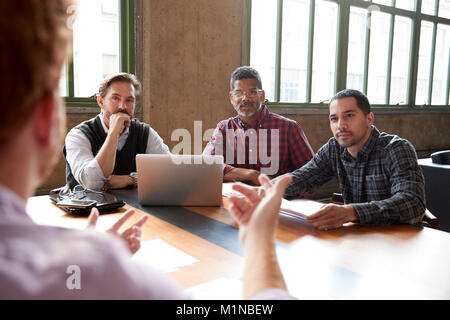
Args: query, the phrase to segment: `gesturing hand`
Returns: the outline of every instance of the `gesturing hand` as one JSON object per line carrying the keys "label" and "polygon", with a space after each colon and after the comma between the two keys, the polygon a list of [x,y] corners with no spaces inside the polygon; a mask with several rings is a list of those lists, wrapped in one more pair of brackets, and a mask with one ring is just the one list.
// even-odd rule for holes
{"label": "gesturing hand", "polygon": [[273,185],[271,183],[269,179],[266,175],[262,174],[259,177],[259,181],[264,190],[265,196],[263,197],[257,189],[237,184],[231,188],[245,195],[245,198],[233,197],[229,197],[230,205],[229,209],[239,225],[239,235],[241,243],[245,246],[249,236],[253,236],[255,240],[262,239],[274,239],[276,229],[278,222],[278,217],[282,198],[286,187],[292,181],[292,177],[288,175],[284,176]]}
{"label": "gesturing hand", "polygon": [[[135,212],[134,210],[130,209],[125,212],[117,221],[117,222],[106,231],[110,233],[120,237],[125,241],[132,254],[136,253],[140,249],[141,241],[141,229],[146,222],[149,216],[145,215],[140,219],[133,225],[122,232],[118,232],[121,227]],[[99,212],[97,208],[93,208],[89,216],[88,221],[88,227],[95,228],[99,216]]]}

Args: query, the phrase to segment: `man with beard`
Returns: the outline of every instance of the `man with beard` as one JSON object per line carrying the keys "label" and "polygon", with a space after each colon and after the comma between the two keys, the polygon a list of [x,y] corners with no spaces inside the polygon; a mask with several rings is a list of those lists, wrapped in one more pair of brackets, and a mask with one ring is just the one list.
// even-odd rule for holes
{"label": "man with beard", "polygon": [[131,74],[121,73],[108,78],[101,84],[97,100],[102,112],[96,117],[81,124],[71,130],[66,137],[64,152],[66,160],[66,183],[71,188],[79,184],[89,189],[97,190],[118,189],[136,185],[136,165],[135,158],[137,154],[169,154],[169,149],[157,133],[149,125],[142,123],[133,117],[140,90],[140,82]]}
{"label": "man with beard", "polygon": [[261,172],[270,176],[277,176],[294,170],[306,164],[312,157],[314,153],[300,125],[294,121],[273,113],[264,105],[265,95],[259,73],[253,68],[245,66],[236,69],[231,76],[229,98],[238,116],[219,122],[208,144],[203,153],[210,155],[223,155],[226,164],[224,168],[224,181],[241,181],[255,185],[259,185],[258,177]]}
{"label": "man with beard", "polygon": [[408,141],[397,136],[379,132],[374,125],[374,117],[367,96],[356,90],[347,89],[335,94],[329,105],[329,113],[330,126],[333,136],[317,153],[311,161],[303,167],[289,174],[293,176],[293,181],[286,190],[285,196],[295,196],[300,193],[310,191],[322,185],[333,177],[337,178],[345,204],[341,205],[329,204],[325,205],[317,212],[306,219],[317,228],[323,230],[338,228],[349,222],[358,222],[362,225],[378,225],[406,223],[413,224],[421,222],[425,213],[424,180],[413,145]]}

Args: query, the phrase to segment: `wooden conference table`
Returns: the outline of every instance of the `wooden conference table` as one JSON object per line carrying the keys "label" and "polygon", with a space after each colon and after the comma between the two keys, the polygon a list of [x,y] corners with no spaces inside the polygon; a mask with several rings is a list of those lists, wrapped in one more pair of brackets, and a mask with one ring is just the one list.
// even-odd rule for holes
{"label": "wooden conference table", "polygon": [[[373,227],[365,227],[357,225],[349,225],[340,229],[328,231],[319,231],[304,222],[280,215],[280,222],[277,234],[279,259],[291,294],[301,299],[450,299],[450,233],[423,227],[404,225]],[[103,230],[112,225],[126,209],[135,208],[137,213],[130,221],[129,225],[145,214],[149,214],[149,221],[144,225],[142,240],[160,239],[200,261],[168,274],[183,286],[187,288],[219,279],[238,279],[242,273],[243,263],[243,251],[238,239],[237,226],[226,209],[227,201],[225,197],[223,207],[148,207],[137,204],[137,190],[121,190],[112,192],[128,204],[116,212],[101,215],[98,222],[98,229]],[[53,205],[47,196],[29,198],[27,209],[31,217],[39,224],[51,225],[82,229],[86,227],[87,217],[70,216]],[[236,292],[236,299],[240,298],[240,292]]]}

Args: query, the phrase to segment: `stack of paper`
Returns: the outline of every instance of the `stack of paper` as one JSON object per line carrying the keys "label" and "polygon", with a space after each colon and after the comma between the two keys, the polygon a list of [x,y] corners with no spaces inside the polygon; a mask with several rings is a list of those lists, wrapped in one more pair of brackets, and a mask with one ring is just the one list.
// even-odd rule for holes
{"label": "stack of paper", "polygon": [[291,200],[282,199],[282,201],[280,209],[280,213],[287,216],[297,219],[301,220],[305,220],[307,216],[309,216],[317,212],[324,204],[318,202],[305,199]]}

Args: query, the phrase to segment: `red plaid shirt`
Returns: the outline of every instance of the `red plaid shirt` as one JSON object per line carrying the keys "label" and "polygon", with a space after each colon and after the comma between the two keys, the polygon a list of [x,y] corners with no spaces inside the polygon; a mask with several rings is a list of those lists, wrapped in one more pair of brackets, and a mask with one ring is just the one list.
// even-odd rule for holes
{"label": "red plaid shirt", "polygon": [[[277,164],[267,163],[269,159],[276,159],[276,155],[272,153],[277,151],[276,147],[278,147],[278,169],[275,173],[269,175],[279,175],[291,172],[301,167],[308,162],[315,155],[300,125],[295,121],[270,112],[267,107],[263,105],[260,116],[253,128],[251,128],[243,122],[238,116],[219,122],[210,140],[203,153],[206,155],[222,155],[226,164],[224,168],[224,175],[235,167],[251,169],[261,171],[261,168],[265,168],[276,167]],[[273,129],[278,129],[278,146],[272,144],[272,140],[277,139]],[[256,133],[256,140],[254,137]]]}

